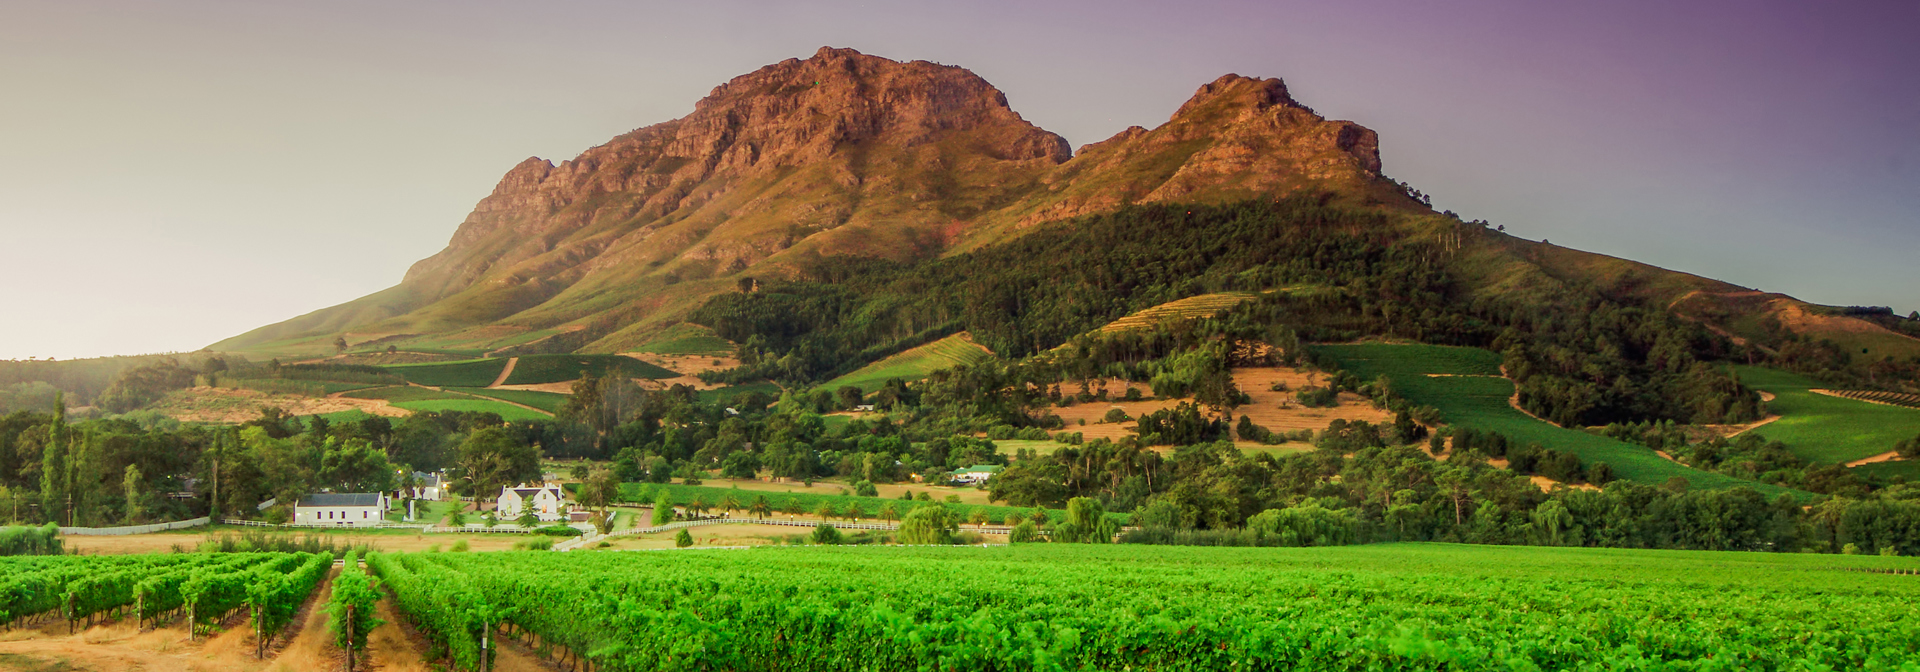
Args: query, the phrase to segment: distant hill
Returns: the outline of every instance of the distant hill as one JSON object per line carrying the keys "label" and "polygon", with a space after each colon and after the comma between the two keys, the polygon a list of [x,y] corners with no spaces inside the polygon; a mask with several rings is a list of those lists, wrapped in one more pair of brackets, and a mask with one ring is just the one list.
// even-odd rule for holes
{"label": "distant hill", "polygon": [[[962,67],[899,61],[824,47],[810,58],[781,61],[718,86],[687,117],[640,128],[558,164],[534,157],[513,168],[457,229],[445,250],[412,266],[400,286],[215,343],[212,349],[278,356],[333,354],[337,337],[354,349],[501,355],[687,348],[694,332],[707,352],[727,345],[686,322],[709,299],[863,260],[909,265],[1002,246],[1051,224],[1140,204],[1219,204],[1313,194],[1324,204],[1380,214],[1379,236],[1440,249],[1463,296],[1560,306],[1589,295],[1671,311],[1757,352],[1827,357],[1839,368],[1920,357],[1920,331],[1903,318],[1874,319],[1649,265],[1521,239],[1429,209],[1417,192],[1383,175],[1376,133],[1352,122],[1325,119],[1291,97],[1281,80],[1226,75],[1201,87],[1167,122],[1153,129],[1134,127],[1073,153],[1064,139],[1024,121],[993,86]],[[914,325],[950,333],[970,327],[948,316],[945,325]],[[1813,355],[1801,352],[1822,339],[1833,344]],[[875,359],[902,349],[881,348]]]}

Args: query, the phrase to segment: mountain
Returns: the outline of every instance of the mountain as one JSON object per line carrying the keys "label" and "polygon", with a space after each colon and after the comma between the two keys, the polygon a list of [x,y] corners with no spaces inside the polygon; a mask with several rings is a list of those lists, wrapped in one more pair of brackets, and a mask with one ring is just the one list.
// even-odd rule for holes
{"label": "mountain", "polygon": [[1383,176],[1376,133],[1353,122],[1325,119],[1291,97],[1282,81],[1229,75],[1205,84],[1165,123],[1153,129],[1134,127],[1072,153],[1067,140],[1023,120],[995,87],[963,68],[919,61],[899,62],[846,49],[823,48],[809,58],[784,60],[718,86],[685,117],[637,129],[560,164],[533,157],[514,167],[459,226],[445,250],[414,265],[398,286],[211,345],[216,350],[280,354],[331,352],[336,336],[352,343],[475,350],[619,352],[636,349],[674,328],[705,299],[768,279],[790,278],[821,258],[856,257],[911,263],[1003,245],[1049,223],[1150,203],[1225,203],[1314,193],[1327,203],[1383,213],[1399,236],[1441,245],[1457,258],[1449,268],[1474,294],[1548,302],[1580,290],[1658,306],[1764,350],[1801,337],[1832,338],[1870,358],[1920,355],[1920,340],[1839,311],[1700,277],[1485,231],[1429,209],[1414,190]]}

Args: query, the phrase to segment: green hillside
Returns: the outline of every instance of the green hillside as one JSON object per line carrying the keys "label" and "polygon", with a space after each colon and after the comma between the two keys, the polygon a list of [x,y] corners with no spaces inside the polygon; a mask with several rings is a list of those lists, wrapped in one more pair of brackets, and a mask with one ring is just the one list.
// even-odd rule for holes
{"label": "green hillside", "polygon": [[1790,373],[1766,368],[1744,366],[1736,368],[1742,380],[1752,387],[1776,395],[1767,407],[1781,418],[1752,431],[1769,439],[1782,442],[1797,455],[1819,463],[1844,463],[1892,451],[1895,443],[1920,436],[1920,410],[1871,403],[1810,392],[1824,386],[1814,380]]}
{"label": "green hillside", "polygon": [[975,363],[993,358],[993,354],[975,343],[965,334],[955,334],[931,343],[908,350],[867,365],[854,371],[821,384],[822,389],[834,390],[844,386],[854,386],[869,394],[893,379],[912,381],[924,378],[937,370]]}
{"label": "green hillside", "polygon": [[385,368],[415,384],[439,387],[445,386],[460,387],[485,387],[492,384],[507,365],[507,359],[475,359],[454,362],[392,365]]}
{"label": "green hillside", "polygon": [[555,354],[520,356],[505,384],[522,385],[570,382],[589,375],[596,376],[617,375],[632,378],[660,379],[678,377],[679,374],[633,358],[618,355]]}
{"label": "green hillside", "polygon": [[1374,344],[1315,346],[1315,350],[1332,358],[1341,368],[1367,380],[1386,374],[1396,391],[1414,403],[1438,407],[1447,423],[1501,433],[1521,444],[1534,444],[1579,456],[1585,463],[1607,462],[1621,478],[1655,485],[1677,476],[1700,488],[1750,487],[1771,496],[1789,489],[1693,469],[1660,457],[1652,449],[1546,423],[1514,409],[1509,402],[1515,391],[1513,383],[1499,374],[1500,355],[1486,350],[1443,346]]}

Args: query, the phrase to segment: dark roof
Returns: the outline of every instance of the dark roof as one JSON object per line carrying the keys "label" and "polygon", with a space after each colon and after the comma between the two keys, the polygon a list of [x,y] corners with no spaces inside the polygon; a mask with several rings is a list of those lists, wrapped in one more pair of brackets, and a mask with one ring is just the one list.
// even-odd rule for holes
{"label": "dark roof", "polygon": [[359,506],[376,507],[380,505],[381,494],[377,493],[321,493],[304,496],[298,501],[297,506],[302,507],[328,507]]}
{"label": "dark roof", "polygon": [[512,490],[523,498],[527,497],[536,496],[543,488],[516,488]]}

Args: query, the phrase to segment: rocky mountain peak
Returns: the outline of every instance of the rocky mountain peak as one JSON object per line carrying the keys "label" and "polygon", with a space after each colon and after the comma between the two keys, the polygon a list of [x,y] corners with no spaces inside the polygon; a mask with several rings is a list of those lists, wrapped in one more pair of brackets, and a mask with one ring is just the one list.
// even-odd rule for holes
{"label": "rocky mountain peak", "polygon": [[1230,73],[1200,87],[1195,93],[1175,114],[1175,118],[1194,113],[1198,109],[1220,102],[1230,105],[1247,106],[1260,110],[1277,104],[1305,109],[1291,97],[1283,80],[1276,78],[1252,78]]}

